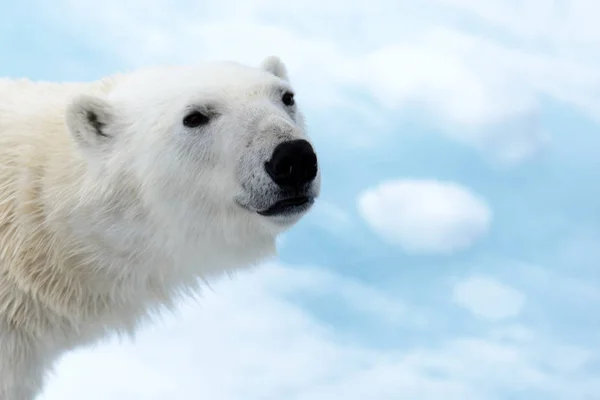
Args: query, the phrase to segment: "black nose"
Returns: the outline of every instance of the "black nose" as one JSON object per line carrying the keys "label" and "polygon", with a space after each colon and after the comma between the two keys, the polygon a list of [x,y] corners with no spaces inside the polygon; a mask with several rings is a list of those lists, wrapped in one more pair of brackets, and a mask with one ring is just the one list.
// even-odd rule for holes
{"label": "black nose", "polygon": [[309,183],[314,180],[317,174],[317,157],[310,143],[305,140],[292,140],[277,145],[273,152],[271,159],[265,163],[265,169],[274,182],[282,188],[289,189],[297,188]]}

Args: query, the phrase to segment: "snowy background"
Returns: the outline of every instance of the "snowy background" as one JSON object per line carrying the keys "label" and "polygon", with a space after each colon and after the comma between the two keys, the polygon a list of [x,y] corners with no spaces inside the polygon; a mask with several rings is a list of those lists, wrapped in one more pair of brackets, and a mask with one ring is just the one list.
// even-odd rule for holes
{"label": "snowy background", "polygon": [[323,175],[323,197],[311,214],[281,239],[280,257],[257,270],[213,283],[200,300],[182,304],[178,313],[144,329],[135,342],[113,340],[64,357],[41,400],[159,399],[262,400],[359,400],[600,399],[600,43],[600,2],[593,0],[387,0],[325,1],[225,0],[206,2],[186,0],[20,1],[0,0],[0,75],[50,80],[88,80],[140,66],[227,58],[252,64],[273,53],[285,60],[319,152]]}

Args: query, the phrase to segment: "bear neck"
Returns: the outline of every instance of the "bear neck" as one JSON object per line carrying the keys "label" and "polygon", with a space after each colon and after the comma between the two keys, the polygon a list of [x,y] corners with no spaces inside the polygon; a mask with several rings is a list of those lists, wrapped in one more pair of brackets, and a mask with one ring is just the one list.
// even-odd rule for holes
{"label": "bear neck", "polygon": [[[29,157],[39,163],[28,166],[14,184],[15,201],[0,206],[0,212],[6,213],[2,220],[9,221],[0,232],[0,242],[3,264],[8,266],[0,277],[14,289],[0,293],[0,305],[13,325],[23,327],[29,332],[37,332],[44,327],[57,326],[67,331],[87,323],[114,325],[118,329],[118,321],[132,320],[131,316],[115,316],[113,310],[122,310],[123,314],[144,315],[152,304],[169,304],[175,287],[181,284],[173,277],[153,274],[151,269],[143,270],[152,249],[140,247],[141,238],[132,236],[131,225],[135,223],[127,220],[129,216],[109,211],[118,204],[117,196],[124,193],[111,192],[101,181],[93,184],[86,165],[76,152],[54,154],[49,151],[42,155]],[[41,313],[47,321],[33,320],[23,314],[30,308],[47,310]],[[159,252],[153,252],[154,264],[169,263]],[[8,307],[17,300],[21,307]],[[144,220],[138,216],[138,222]]]}

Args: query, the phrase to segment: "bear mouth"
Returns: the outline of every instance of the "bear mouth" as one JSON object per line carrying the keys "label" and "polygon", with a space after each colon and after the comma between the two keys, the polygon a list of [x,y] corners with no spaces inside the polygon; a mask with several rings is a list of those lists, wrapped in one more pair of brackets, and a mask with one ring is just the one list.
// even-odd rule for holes
{"label": "bear mouth", "polygon": [[300,213],[304,211],[310,207],[314,201],[312,197],[304,196],[296,196],[298,197],[289,198],[278,201],[273,204],[268,208],[257,213],[263,216],[276,216]]}

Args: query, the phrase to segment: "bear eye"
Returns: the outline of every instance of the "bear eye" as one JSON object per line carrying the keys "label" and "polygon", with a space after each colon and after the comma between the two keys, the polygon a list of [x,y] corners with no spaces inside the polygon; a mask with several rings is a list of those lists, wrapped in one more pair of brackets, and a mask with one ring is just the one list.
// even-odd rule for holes
{"label": "bear eye", "polygon": [[282,102],[287,106],[292,106],[295,104],[294,95],[294,94],[288,91],[289,92],[285,92],[282,97]]}
{"label": "bear eye", "polygon": [[198,127],[202,125],[206,125],[209,121],[209,117],[202,113],[198,111],[194,111],[189,114],[183,119],[183,123],[186,127],[193,128]]}

